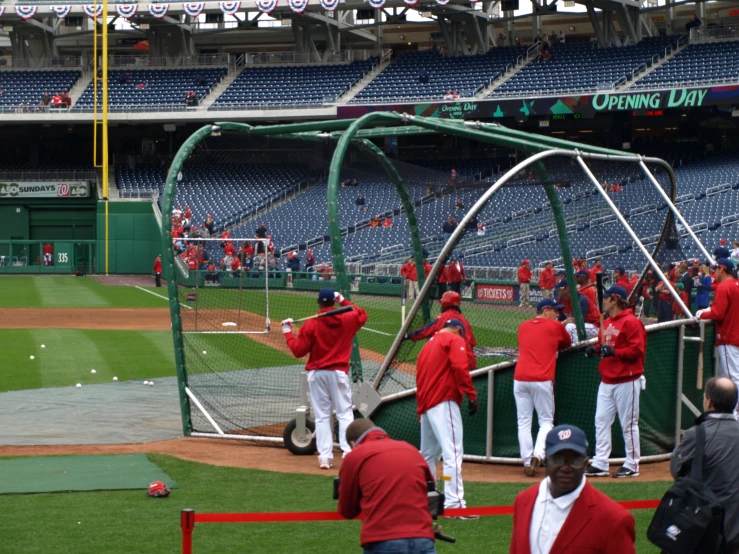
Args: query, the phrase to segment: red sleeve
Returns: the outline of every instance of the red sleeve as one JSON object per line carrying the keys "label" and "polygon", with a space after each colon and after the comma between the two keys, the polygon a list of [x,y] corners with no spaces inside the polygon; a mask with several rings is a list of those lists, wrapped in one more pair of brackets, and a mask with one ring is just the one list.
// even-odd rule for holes
{"label": "red sleeve", "polygon": [[455,381],[460,391],[467,396],[470,401],[475,401],[477,397],[476,391],[473,385],[469,370],[469,366],[464,339],[461,339],[461,346],[459,341],[454,340],[449,345],[449,359],[451,363],[451,369],[453,373]]}
{"label": "red sleeve", "polygon": [[635,554],[635,525],[633,516],[628,512],[623,512],[617,520],[608,534],[608,539],[604,542],[606,554]]}
{"label": "red sleeve", "polygon": [[564,325],[560,323],[559,325],[560,331],[559,350],[564,350],[568,348],[572,345],[572,339],[570,334],[566,330]]}
{"label": "red sleeve", "polygon": [[644,356],[645,348],[645,343],[643,327],[640,321],[634,318],[629,320],[623,327],[621,331],[625,336],[626,340],[626,346],[619,347],[614,350],[616,356],[624,360],[636,360]]}
{"label": "red sleeve", "polygon": [[353,306],[354,308],[353,314],[356,318],[356,329],[354,330],[359,330],[366,323],[368,319],[368,315],[366,311],[362,308],[348,300],[344,299],[345,300],[339,304],[343,307],[346,306]]}
{"label": "red sleeve", "polygon": [[352,519],[358,516],[361,511],[361,490],[359,480],[359,465],[358,456],[347,455],[343,460],[340,471],[339,478],[340,476],[338,511],[342,516],[348,519]]}
{"label": "red sleeve", "polygon": [[521,267],[518,268],[517,275],[519,284],[521,284],[523,281],[523,276],[522,272],[523,268]]}
{"label": "red sleeve", "polygon": [[314,343],[314,337],[316,322],[315,318],[314,320],[309,320],[299,329],[297,338],[290,332],[284,335],[288,345],[293,355],[297,358],[301,358],[308,355]]}
{"label": "red sleeve", "polygon": [[714,301],[711,305],[709,310],[703,312],[700,317],[702,319],[707,319],[716,321],[720,321],[724,320],[728,313],[729,305],[729,301],[726,287],[719,286],[715,291]]}

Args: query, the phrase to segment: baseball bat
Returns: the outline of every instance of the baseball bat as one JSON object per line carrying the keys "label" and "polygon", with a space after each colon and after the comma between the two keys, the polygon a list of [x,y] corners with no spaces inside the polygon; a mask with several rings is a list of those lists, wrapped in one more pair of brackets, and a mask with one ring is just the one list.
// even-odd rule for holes
{"label": "baseball bat", "polygon": [[326,312],[315,314],[314,315],[299,319],[294,321],[294,323],[301,322],[312,319],[321,318],[329,316],[337,315],[348,312],[353,310],[355,308],[352,306],[345,306]]}
{"label": "baseball bat", "polygon": [[697,378],[697,382],[696,386],[697,390],[703,390],[704,360],[704,327],[703,323],[700,323],[700,337],[699,348],[698,361]]}
{"label": "baseball bat", "polygon": [[603,292],[603,283],[604,275],[601,271],[596,274],[596,284],[597,296],[598,308],[600,315],[600,332],[601,340],[604,340],[604,329]]}

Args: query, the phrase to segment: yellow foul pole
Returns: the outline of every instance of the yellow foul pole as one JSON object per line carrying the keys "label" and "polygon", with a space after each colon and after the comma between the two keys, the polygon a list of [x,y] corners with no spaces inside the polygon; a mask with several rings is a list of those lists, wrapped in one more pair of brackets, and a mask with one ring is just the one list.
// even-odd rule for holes
{"label": "yellow foul pole", "polygon": [[108,16],[108,0],[102,0],[102,61],[102,178],[103,194],[105,201],[105,273],[108,274],[109,264],[109,213],[108,209],[109,187],[108,148]]}

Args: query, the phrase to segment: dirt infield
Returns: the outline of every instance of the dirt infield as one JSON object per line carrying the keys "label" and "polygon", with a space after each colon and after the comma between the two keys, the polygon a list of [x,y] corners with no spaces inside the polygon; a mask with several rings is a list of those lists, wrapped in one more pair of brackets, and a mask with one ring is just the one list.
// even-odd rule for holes
{"label": "dirt infield", "polygon": [[[334,468],[328,471],[320,470],[315,456],[294,456],[283,448],[259,446],[253,446],[240,441],[192,437],[142,444],[67,446],[54,446],[40,447],[30,446],[14,447],[0,446],[0,456],[83,455],[98,454],[153,453],[165,454],[190,461],[212,465],[258,469],[288,473],[317,474],[336,476],[341,465],[341,459],[339,453],[335,451]],[[504,483],[504,482],[537,482],[544,476],[543,471],[535,478],[526,477],[520,466],[490,465],[465,462],[463,472],[465,481]],[[641,464],[638,481],[672,481],[667,462],[655,464]],[[600,482],[633,482],[635,479],[601,479]]]}
{"label": "dirt infield", "polygon": [[118,330],[171,330],[171,322],[169,309],[163,308],[112,309],[108,308],[60,309],[43,308],[39,309],[27,308],[14,308],[10,309],[0,309],[0,328],[11,329],[58,328]]}

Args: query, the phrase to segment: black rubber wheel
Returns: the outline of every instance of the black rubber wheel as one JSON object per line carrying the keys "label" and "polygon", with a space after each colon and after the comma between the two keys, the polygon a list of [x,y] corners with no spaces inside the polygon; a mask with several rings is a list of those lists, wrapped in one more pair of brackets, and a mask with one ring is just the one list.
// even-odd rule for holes
{"label": "black rubber wheel", "polygon": [[294,418],[286,426],[283,432],[283,436],[284,444],[291,453],[295,455],[313,455],[316,451],[315,426],[311,420],[306,419],[306,429],[309,433],[305,436],[301,437],[297,435],[297,423]]}

